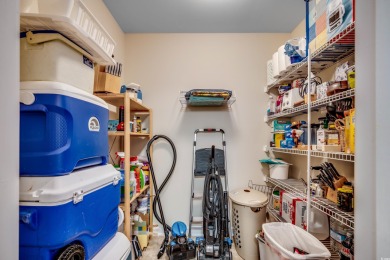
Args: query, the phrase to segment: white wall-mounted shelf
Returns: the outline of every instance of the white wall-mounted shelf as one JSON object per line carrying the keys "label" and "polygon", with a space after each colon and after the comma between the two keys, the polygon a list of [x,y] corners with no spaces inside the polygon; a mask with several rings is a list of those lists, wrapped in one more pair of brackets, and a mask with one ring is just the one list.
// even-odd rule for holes
{"label": "white wall-mounted shelf", "polygon": [[[345,29],[343,31],[321,47],[315,51],[312,55],[312,61],[311,68],[313,73],[317,73],[328,68],[337,62],[345,58],[354,53],[355,45],[355,22],[353,22]],[[268,91],[273,88],[279,86],[283,84],[289,83],[295,79],[305,77],[307,76],[307,70],[308,62],[306,58],[302,62],[293,64],[288,66],[286,70],[280,73],[277,80],[271,84],[266,87]]]}
{"label": "white wall-mounted shelf", "polygon": [[[333,95],[326,98],[317,100],[312,102],[311,105],[311,110],[315,110],[325,106],[330,102],[336,101],[348,98],[354,97],[355,95],[355,89],[350,89]],[[279,113],[271,115],[267,117],[267,121],[282,117],[293,117],[301,114],[305,114],[307,113],[308,105],[304,104],[290,109],[285,110]]]}
{"label": "white wall-mounted shelf", "polygon": [[180,93],[179,100],[183,108],[184,107],[228,107],[230,108],[232,104],[236,101],[236,98],[233,92],[230,98],[226,100],[216,100],[218,99],[213,100],[212,98],[208,99],[208,100],[194,101],[187,100],[185,96],[187,92],[188,91],[180,91]]}
{"label": "white wall-mounted shelf", "polygon": [[[337,160],[341,161],[350,162],[354,162],[355,158],[354,154],[351,154],[339,152],[329,152],[315,151],[311,151],[311,156],[320,158]],[[272,147],[268,149],[273,152],[285,153],[289,154],[302,155],[307,156],[308,152],[307,150],[292,149],[286,148],[280,148]]]}
{"label": "white wall-mounted shelf", "polygon": [[[312,197],[310,202],[313,207],[319,210],[338,221],[349,227],[353,229],[354,227],[354,216],[353,212],[345,212],[339,209],[335,203],[331,202],[324,198]],[[277,186],[286,191],[298,197],[304,201],[306,201],[306,185],[300,180],[294,179],[278,180],[280,179],[267,178],[267,182],[271,183],[276,186]]]}

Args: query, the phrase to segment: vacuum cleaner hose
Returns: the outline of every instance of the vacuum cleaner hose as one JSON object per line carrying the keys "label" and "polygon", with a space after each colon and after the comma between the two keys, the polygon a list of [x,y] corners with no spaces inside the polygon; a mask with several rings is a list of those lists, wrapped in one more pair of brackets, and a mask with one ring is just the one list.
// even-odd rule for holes
{"label": "vacuum cleaner hose", "polygon": [[[163,189],[170,178],[174,170],[176,163],[177,155],[175,146],[171,139],[164,135],[156,135],[148,142],[146,151],[148,160],[149,162],[150,172],[152,177],[155,193],[155,197],[153,201],[153,207],[154,215],[159,222],[163,225],[164,229],[164,233],[166,233],[166,230],[172,231],[170,226],[166,224],[163,212],[160,198],[160,194]],[[159,139],[165,139],[170,145],[172,149],[173,155],[173,159],[171,167],[169,171],[169,172],[160,186],[159,188],[157,185],[156,179],[155,177],[153,165],[150,153],[150,149],[153,143]],[[156,209],[157,205],[159,208],[159,210]]]}

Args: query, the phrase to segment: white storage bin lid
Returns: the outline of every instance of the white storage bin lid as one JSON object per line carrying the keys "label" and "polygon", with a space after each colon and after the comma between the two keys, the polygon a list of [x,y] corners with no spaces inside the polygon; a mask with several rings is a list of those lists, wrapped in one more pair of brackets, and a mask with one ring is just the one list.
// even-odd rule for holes
{"label": "white storage bin lid", "polygon": [[56,94],[63,95],[79,99],[102,107],[108,110],[108,106],[106,102],[100,98],[85,91],[65,83],[50,81],[25,81],[20,83],[20,102],[29,105],[33,103],[35,99],[33,94]]}
{"label": "white storage bin lid", "polygon": [[81,0],[66,1],[60,0],[20,0],[20,32],[43,30],[50,30],[59,32],[71,40],[91,54],[96,62],[103,65],[114,65],[115,61],[112,56],[116,43],[103,26],[85,5]]}
{"label": "white storage bin lid", "polygon": [[245,188],[241,188],[230,192],[229,196],[232,201],[240,205],[252,207],[261,207],[267,204],[268,202],[268,196],[265,194],[259,191],[253,189]]}
{"label": "white storage bin lid", "polygon": [[91,259],[96,260],[115,259],[126,260],[131,251],[131,246],[130,242],[127,238],[123,233],[117,232],[115,236],[101,249],[96,256]]}
{"label": "white storage bin lid", "polygon": [[20,195],[19,199],[21,203],[28,202],[44,204],[49,205],[59,205],[64,204],[72,200],[76,200],[90,192],[97,190],[102,187],[109,185],[119,185],[120,173],[111,164],[101,166],[91,167],[75,171],[67,175],[51,177],[20,177]]}

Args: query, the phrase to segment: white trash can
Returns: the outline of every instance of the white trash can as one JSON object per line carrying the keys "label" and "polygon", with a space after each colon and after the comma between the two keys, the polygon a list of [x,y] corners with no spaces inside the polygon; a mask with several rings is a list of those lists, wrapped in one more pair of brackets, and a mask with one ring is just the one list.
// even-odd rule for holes
{"label": "white trash can", "polygon": [[[286,260],[317,259],[317,260],[330,258],[331,254],[327,248],[315,237],[301,228],[290,223],[282,223],[275,222],[271,223],[266,223],[262,225],[262,227],[264,234],[265,246],[265,258],[268,260]],[[298,249],[307,253],[303,254],[294,253],[295,249]]]}
{"label": "white trash can", "polygon": [[261,229],[262,224],[266,222],[266,206],[268,202],[268,196],[261,192],[253,189],[245,188],[241,188],[230,192],[230,198],[232,201],[232,215],[233,237],[237,253],[245,260],[259,260],[259,255],[258,244],[254,235]]}

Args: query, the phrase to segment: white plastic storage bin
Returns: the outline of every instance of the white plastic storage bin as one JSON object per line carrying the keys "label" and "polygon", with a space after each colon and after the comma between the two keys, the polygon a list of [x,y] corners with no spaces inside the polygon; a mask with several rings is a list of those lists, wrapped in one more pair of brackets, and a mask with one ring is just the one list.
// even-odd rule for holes
{"label": "white plastic storage bin", "polygon": [[270,173],[270,177],[274,179],[288,179],[289,164],[269,164]]}
{"label": "white plastic storage bin", "polygon": [[69,246],[75,243],[82,245],[85,252],[85,259],[90,259],[108,243],[118,230],[118,205],[120,201],[120,173],[111,165],[103,165],[79,170],[69,175],[50,177],[20,177],[20,216],[19,229],[20,259],[53,259]]}
{"label": "white plastic storage bin", "polygon": [[131,252],[131,246],[130,242],[126,236],[122,233],[118,232],[108,243],[107,245],[102,248],[99,252],[92,260],[104,260],[108,259],[117,260],[126,260],[130,254]]}
{"label": "white plastic storage bin", "polygon": [[263,260],[267,260],[265,253],[266,249],[266,247],[264,239],[258,234],[256,234],[255,237],[258,242],[259,246],[260,258],[258,259]]}
{"label": "white plastic storage bin", "polygon": [[21,32],[43,30],[50,30],[59,32],[90,53],[99,64],[114,64],[113,54],[115,42],[99,22],[83,3],[79,0],[20,0],[20,26]]}
{"label": "white plastic storage bin", "polygon": [[106,102],[95,96],[72,86],[63,83],[43,81],[36,82],[21,82],[20,101],[20,176],[49,176],[70,174],[73,170],[96,165],[107,164],[108,155],[108,107]]}
{"label": "white plastic storage bin", "polygon": [[[314,259],[318,260],[323,259],[328,259],[331,255],[329,251],[319,240],[309,233],[298,227],[290,223],[282,223],[275,222],[271,223],[267,223],[263,224],[264,237],[266,245],[265,248],[265,260],[287,260]],[[309,254],[303,255],[294,253],[294,248],[296,248],[304,251]]]}
{"label": "white plastic storage bin", "polygon": [[230,198],[232,201],[232,221],[235,247],[239,255],[246,260],[259,260],[259,255],[258,245],[254,235],[261,229],[262,224],[266,222],[266,206],[268,202],[268,196],[260,191],[247,188],[245,189],[237,189],[230,192]]}
{"label": "white plastic storage bin", "polygon": [[26,35],[22,33],[20,41],[20,81],[52,81],[65,83],[83,90],[93,95],[94,79],[94,73],[93,62],[71,47],[60,41],[53,41],[37,44],[29,44],[26,39]]}

